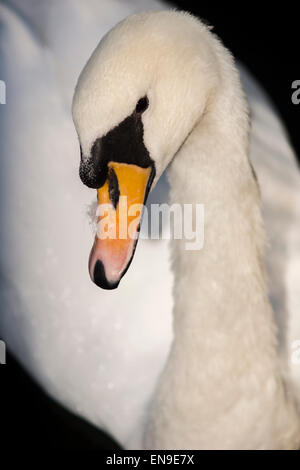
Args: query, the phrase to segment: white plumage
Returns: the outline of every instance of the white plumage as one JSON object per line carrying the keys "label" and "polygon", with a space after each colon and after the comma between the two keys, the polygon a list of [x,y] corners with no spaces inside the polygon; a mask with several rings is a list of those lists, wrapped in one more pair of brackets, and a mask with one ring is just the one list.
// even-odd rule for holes
{"label": "white plumage", "polygon": [[[140,240],[133,263],[117,291],[109,292],[101,291],[91,283],[87,270],[87,259],[93,236],[86,210],[95,197],[94,191],[84,188],[78,177],[79,149],[70,114],[72,94],[80,70],[103,34],[119,20],[133,12],[162,6],[155,2],[40,2],[15,0],[0,6],[1,30],[1,78],[7,83],[7,104],[0,108],[2,155],[1,208],[1,301],[3,307],[0,322],[2,336],[17,357],[50,394],[66,406],[112,434],[124,447],[140,447],[147,409],[158,376],[164,365],[171,342],[172,278],[168,260],[168,242]],[[300,244],[296,232],[299,221],[299,179],[294,156],[276,114],[258,86],[246,72],[241,72],[250,102],[253,122],[251,148],[251,158],[260,182],[267,230],[271,243],[268,260],[271,296],[289,359],[293,340],[300,338],[299,301]],[[295,383],[300,384],[299,364],[291,367]],[[287,323],[287,310],[291,314],[288,328]],[[157,191],[164,188],[158,182]]]}

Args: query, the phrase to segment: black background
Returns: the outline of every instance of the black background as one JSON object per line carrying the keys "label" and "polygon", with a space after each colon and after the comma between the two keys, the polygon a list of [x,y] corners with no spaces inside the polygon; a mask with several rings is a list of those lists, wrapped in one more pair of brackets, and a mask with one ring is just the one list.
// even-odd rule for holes
{"label": "black background", "polygon": [[[295,149],[300,154],[299,120],[300,114],[300,106],[293,105],[291,99],[292,92],[291,85],[294,80],[300,79],[300,47],[298,53],[299,33],[299,15],[293,3],[286,2],[278,4],[242,2],[231,5],[224,2],[223,6],[216,2],[199,2],[198,6],[192,1],[172,2],[182,9],[189,10],[214,26],[214,30],[236,57],[242,61],[262,84],[273,100],[286,126]],[[5,366],[0,366],[1,394],[1,436],[0,441],[6,447],[11,446],[17,449],[25,446],[29,448],[94,449],[113,449],[118,445],[89,424],[69,413],[47,397],[31,380],[10,355]]]}
{"label": "black background", "polygon": [[179,0],[175,2],[179,8],[188,10],[197,15],[209,24],[214,26],[214,31],[222,40],[227,48],[231,50],[235,57],[242,61],[253,74],[261,83],[274,102],[286,126],[295,149],[298,155],[300,154],[300,140],[299,129],[300,107],[292,104],[291,97],[292,93],[291,85],[294,80],[300,79],[300,16],[295,2],[238,2],[231,5],[224,1],[222,6],[216,2],[196,2]]}

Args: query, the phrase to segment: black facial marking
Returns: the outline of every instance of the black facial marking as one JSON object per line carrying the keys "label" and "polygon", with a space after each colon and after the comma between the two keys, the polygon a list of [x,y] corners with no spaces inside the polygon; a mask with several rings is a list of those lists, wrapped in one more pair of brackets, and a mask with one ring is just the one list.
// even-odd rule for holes
{"label": "black facial marking", "polygon": [[118,180],[114,170],[111,167],[108,172],[108,174],[109,196],[111,201],[115,209],[116,209],[117,205],[119,201],[120,194]]}
{"label": "black facial marking", "polygon": [[138,165],[143,168],[151,167],[154,168],[154,164],[144,143],[143,136],[144,132],[142,119],[141,118],[143,110],[148,104],[148,98],[145,97],[138,101],[137,107],[140,111],[135,110],[131,115],[126,118],[117,126],[101,138],[96,139],[92,147],[90,157],[81,160],[80,167],[80,177],[83,183],[89,187],[96,189],[101,188],[107,179],[108,169],[107,165],[111,161]]}
{"label": "black facial marking", "polygon": [[106,180],[108,171],[107,162],[102,160],[101,155],[101,139],[98,139],[94,142],[91,153],[91,157],[87,159],[81,155],[81,160],[80,164],[79,173],[81,179],[84,184],[91,188],[97,189],[102,187]]}
{"label": "black facial marking", "polygon": [[136,109],[136,113],[142,113],[147,109],[149,105],[149,101],[147,96],[146,96],[142,98],[137,102]]}

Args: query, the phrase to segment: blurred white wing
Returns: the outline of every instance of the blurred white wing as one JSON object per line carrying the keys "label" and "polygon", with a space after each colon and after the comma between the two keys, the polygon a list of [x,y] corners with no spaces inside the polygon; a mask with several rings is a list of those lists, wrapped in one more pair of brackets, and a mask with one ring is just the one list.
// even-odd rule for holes
{"label": "blurred white wing", "polygon": [[241,75],[249,99],[252,116],[251,159],[259,180],[263,206],[263,212],[269,243],[266,255],[269,283],[270,298],[275,312],[279,335],[279,345],[285,374],[290,375],[296,388],[296,395],[300,403],[300,362],[291,359],[295,356],[295,347],[299,350],[300,328],[300,240],[299,232],[300,226],[300,173],[295,154],[289,142],[283,125],[268,98],[255,80],[242,68]]}

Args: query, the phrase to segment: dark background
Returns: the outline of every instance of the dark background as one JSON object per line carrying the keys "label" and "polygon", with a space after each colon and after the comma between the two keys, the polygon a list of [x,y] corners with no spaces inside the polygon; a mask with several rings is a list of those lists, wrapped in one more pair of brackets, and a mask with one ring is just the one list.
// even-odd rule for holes
{"label": "dark background", "polygon": [[174,1],[179,8],[188,10],[197,15],[209,24],[214,26],[214,31],[222,40],[227,48],[231,50],[235,57],[242,61],[263,86],[272,99],[288,131],[294,147],[299,157],[300,151],[299,120],[300,116],[300,105],[294,105],[291,100],[292,91],[291,85],[294,80],[300,80],[300,15],[295,3],[289,2],[236,2],[232,6],[225,1],[223,6],[216,2],[207,1],[196,3],[200,6],[196,6],[194,1]]}
{"label": "dark background", "polygon": [[[208,1],[199,2],[199,7],[193,1],[175,1],[174,4],[199,16],[208,23],[214,26],[214,30],[236,57],[241,60],[261,83],[272,99],[287,129],[298,156],[300,155],[300,139],[298,128],[300,113],[300,105],[293,105],[291,100],[292,90],[291,85],[294,80],[300,79],[300,74],[298,45],[299,39],[298,27],[299,15],[293,3],[272,4],[272,8],[268,3],[239,2],[231,6],[226,4],[220,7],[220,3]],[[11,356],[7,356],[7,366],[0,366],[1,394],[1,431],[0,441],[5,447],[13,446],[15,450],[24,446],[30,449],[38,447],[68,449],[113,449],[118,445],[92,426],[66,411],[44,394],[14,360]]]}

